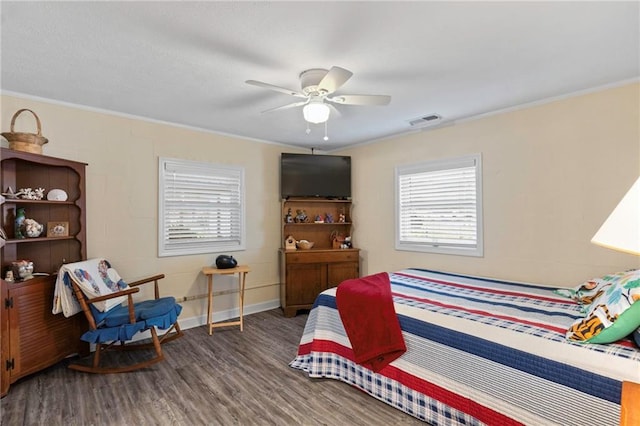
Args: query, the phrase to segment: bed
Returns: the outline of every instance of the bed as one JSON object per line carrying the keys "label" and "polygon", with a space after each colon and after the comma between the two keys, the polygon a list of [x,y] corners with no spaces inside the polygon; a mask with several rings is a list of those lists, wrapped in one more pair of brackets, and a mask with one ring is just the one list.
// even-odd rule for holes
{"label": "bed", "polygon": [[623,382],[640,383],[640,351],[631,339],[622,339],[610,344],[583,343],[568,341],[565,335],[571,324],[585,315],[581,305],[548,287],[412,268],[389,273],[393,303],[407,351],[377,372],[354,362],[354,353],[336,305],[336,288],[324,291],[317,298],[307,320],[296,358],[290,363],[291,367],[302,370],[311,378],[330,378],[345,382],[417,418],[435,425],[450,424],[619,425]]}

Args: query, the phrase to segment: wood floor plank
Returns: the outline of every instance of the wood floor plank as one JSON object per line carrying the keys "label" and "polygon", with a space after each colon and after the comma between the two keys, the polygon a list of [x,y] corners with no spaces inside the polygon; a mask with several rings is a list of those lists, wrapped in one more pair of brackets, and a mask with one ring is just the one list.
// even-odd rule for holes
{"label": "wood floor plank", "polygon": [[[166,360],[146,369],[130,373],[99,375],[78,372],[67,368],[68,360],[12,384],[7,396],[0,401],[1,425],[133,425],[137,426],[194,425],[415,425],[424,423],[389,406],[344,383],[326,379],[310,379],[301,371],[290,368],[287,364],[295,357],[307,316],[303,314],[286,319],[279,308],[247,316],[243,333],[237,327],[217,328],[210,337],[205,326],[186,330],[184,338],[163,345]],[[139,352],[108,353],[116,361],[130,357],[140,360]]]}

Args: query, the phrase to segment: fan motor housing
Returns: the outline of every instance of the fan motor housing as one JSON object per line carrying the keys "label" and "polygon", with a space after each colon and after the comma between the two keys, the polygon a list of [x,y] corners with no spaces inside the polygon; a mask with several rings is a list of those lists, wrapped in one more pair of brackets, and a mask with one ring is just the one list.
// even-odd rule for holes
{"label": "fan motor housing", "polygon": [[303,71],[299,77],[301,84],[302,90],[304,94],[308,95],[312,94],[317,91],[317,87],[321,80],[325,77],[329,70],[317,68]]}

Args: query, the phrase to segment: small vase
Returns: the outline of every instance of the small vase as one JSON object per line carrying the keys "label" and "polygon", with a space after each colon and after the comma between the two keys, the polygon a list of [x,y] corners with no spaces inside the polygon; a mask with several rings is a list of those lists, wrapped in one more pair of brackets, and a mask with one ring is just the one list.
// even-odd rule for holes
{"label": "small vase", "polygon": [[24,239],[25,237],[22,232],[22,226],[26,216],[25,215],[25,209],[23,208],[18,208],[16,214],[15,223],[14,234],[16,239]]}

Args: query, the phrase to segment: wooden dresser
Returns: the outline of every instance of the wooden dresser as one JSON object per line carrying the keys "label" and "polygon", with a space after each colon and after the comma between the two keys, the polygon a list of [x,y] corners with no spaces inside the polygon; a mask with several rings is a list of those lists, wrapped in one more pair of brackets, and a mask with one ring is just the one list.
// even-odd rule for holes
{"label": "wooden dresser", "polygon": [[[280,299],[284,315],[288,317],[294,316],[298,310],[311,308],[318,294],[324,290],[339,285],[343,280],[359,277],[359,248],[334,248],[332,236],[350,236],[352,227],[351,218],[351,200],[319,199],[292,199],[282,200],[282,247],[280,251]],[[286,249],[287,236],[297,240],[313,241],[314,245],[311,249]],[[307,217],[306,222],[295,222],[295,216],[303,210]],[[333,223],[326,222],[327,213],[332,217]],[[321,223],[315,223],[316,216],[325,221]],[[288,220],[289,211],[291,211],[292,218]],[[342,216],[343,221],[339,221]]]}

